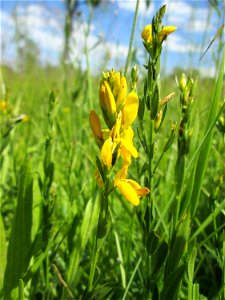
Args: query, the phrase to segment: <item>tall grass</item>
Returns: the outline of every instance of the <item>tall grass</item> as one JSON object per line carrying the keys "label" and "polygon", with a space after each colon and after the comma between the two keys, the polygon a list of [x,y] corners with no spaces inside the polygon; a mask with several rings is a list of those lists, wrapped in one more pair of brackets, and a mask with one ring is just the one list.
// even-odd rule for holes
{"label": "tall grass", "polygon": [[[224,150],[224,123],[225,107],[223,95],[225,52],[223,47],[217,58],[219,68],[216,77],[209,80],[209,89],[201,91],[206,79],[177,75],[178,86],[172,78],[160,79],[160,57],[162,45],[155,44],[164,23],[165,6],[152,19],[154,49],[143,39],[148,57],[144,67],[139,70],[131,64],[130,57],[132,46],[132,38],[125,68],[126,78],[131,70],[130,88],[138,94],[139,106],[137,118],[132,126],[134,131],[134,145],[140,154],[129,167],[128,176],[151,190],[150,194],[140,199],[140,205],[134,206],[126,200],[114,185],[114,177],[121,167],[121,157],[114,156],[114,165],[109,171],[104,165],[99,147],[91,133],[88,120],[90,110],[95,109],[100,116],[98,93],[101,74],[95,77],[90,74],[88,44],[85,49],[87,71],[62,67],[45,69],[38,66],[29,74],[16,72],[2,66],[1,125],[0,166],[1,170],[0,261],[0,298],[5,300],[16,299],[158,299],[197,299],[225,300],[225,250],[224,231],[225,227]],[[95,175],[97,168],[104,182],[103,189],[97,185]],[[135,10],[137,17],[139,0]],[[136,29],[134,20],[132,32]],[[160,89],[169,86],[170,90]],[[201,110],[210,104],[206,111]],[[104,128],[103,118],[99,117]],[[90,7],[90,26],[92,16]],[[173,92],[177,95],[172,100]],[[88,37],[88,31],[83,33]]]}

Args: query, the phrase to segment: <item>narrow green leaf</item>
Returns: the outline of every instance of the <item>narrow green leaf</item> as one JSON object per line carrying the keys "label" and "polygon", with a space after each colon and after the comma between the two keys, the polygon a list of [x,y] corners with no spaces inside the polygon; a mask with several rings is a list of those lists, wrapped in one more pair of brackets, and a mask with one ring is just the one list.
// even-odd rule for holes
{"label": "narrow green leaf", "polygon": [[114,233],[116,242],[118,257],[120,264],[120,268],[122,283],[123,288],[125,289],[126,287],[126,270],[125,272],[123,257],[121,248],[120,244],[119,237],[115,229],[114,228]]}
{"label": "narrow green leaf", "polygon": [[[204,176],[207,165],[207,163],[212,142],[213,132],[213,130],[212,130],[205,142],[199,154],[195,172],[195,177],[193,189],[190,203],[191,205],[191,215],[194,216],[198,203],[202,186]],[[207,123],[205,130],[206,133],[214,121],[215,120],[221,95],[223,80],[224,71],[225,55],[225,50],[224,50],[218,78],[217,82],[216,83],[213,95]]]}
{"label": "narrow green leaf", "polygon": [[193,287],[194,269],[195,260],[197,253],[197,249],[198,248],[194,247],[191,252],[191,253],[188,263],[188,300],[192,300],[193,299],[193,295],[192,291]]}
{"label": "narrow green leaf", "polygon": [[190,217],[191,216],[187,215],[185,217],[178,226],[175,238],[173,242],[172,242],[170,255],[169,259],[168,270],[168,276],[175,269],[177,268],[182,257],[185,253],[190,231]]}
{"label": "narrow green leaf", "polygon": [[167,279],[164,285],[164,287],[161,294],[160,300],[168,300],[178,299],[176,298],[175,298],[177,294],[179,286],[183,278],[185,273],[186,265],[184,264],[174,270]]}
{"label": "narrow green leaf", "polygon": [[19,279],[19,300],[24,300],[24,284],[22,279]]}
{"label": "narrow green leaf", "polygon": [[133,281],[135,275],[138,269],[141,262],[142,258],[140,257],[134,269],[130,279],[128,283],[122,299],[123,300],[125,300],[130,287]]}
{"label": "narrow green leaf", "polygon": [[164,241],[162,241],[153,257],[152,262],[153,266],[152,267],[152,275],[156,276],[156,275],[159,271],[166,259],[168,252],[168,246],[166,242]]}
{"label": "narrow green leaf", "polygon": [[68,276],[68,282],[70,283],[74,278],[78,264],[79,264],[80,258],[85,247],[89,237],[94,228],[97,224],[97,222],[99,211],[99,197],[94,197],[89,200],[89,201],[86,207],[83,219],[81,226],[80,234],[77,236],[75,246],[70,256],[70,260],[69,264],[68,273],[67,278]]}
{"label": "narrow green leaf", "polygon": [[0,290],[2,289],[3,285],[4,272],[5,270],[6,264],[7,250],[5,234],[5,230],[2,218],[2,216],[0,213],[0,270],[1,268],[0,275]]}
{"label": "narrow green leaf", "polygon": [[31,243],[32,215],[33,187],[33,181],[30,163],[30,161],[28,158],[23,166],[20,175],[19,189],[18,194],[17,205],[13,224],[10,237],[7,256],[7,262],[4,279],[4,299],[6,300],[13,299],[11,294],[12,290],[16,288],[18,284],[19,279],[22,278],[22,275],[26,270],[29,264],[30,257]]}

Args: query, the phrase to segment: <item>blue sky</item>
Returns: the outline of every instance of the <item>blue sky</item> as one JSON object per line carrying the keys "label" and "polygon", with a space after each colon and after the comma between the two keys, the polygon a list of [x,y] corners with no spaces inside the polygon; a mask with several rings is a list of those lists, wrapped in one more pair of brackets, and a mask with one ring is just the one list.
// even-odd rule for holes
{"label": "blue sky", "polygon": [[[223,21],[222,10],[224,12],[223,1],[220,1],[220,15],[213,9],[209,10],[209,1],[205,0],[197,1],[173,0],[159,1],[152,1],[148,11],[144,1],[140,1],[139,13],[134,42],[137,52],[138,64],[145,64],[145,56],[140,36],[142,30],[146,24],[150,22],[157,9],[163,4],[167,4],[167,9],[163,25],[174,25],[178,28],[176,32],[169,36],[164,45],[162,61],[162,67],[168,74],[176,66],[185,68],[192,67],[200,68],[201,74],[214,75],[215,69],[212,54],[217,52],[218,41],[213,45],[203,59],[199,61],[200,56],[210,42]],[[63,0],[33,1],[26,0],[22,1],[7,0],[9,1],[1,1],[1,62],[15,66],[16,59],[15,28],[15,14],[21,33],[30,37],[38,45],[41,63],[57,64],[63,48],[64,37],[63,32],[65,9]],[[106,0],[94,10],[90,33],[87,40],[90,51],[89,56],[92,72],[101,72],[102,67],[123,69],[125,63],[129,42],[136,1],[132,0]],[[88,6],[80,0],[79,15],[74,17],[73,26],[73,33],[71,43],[71,61],[75,64],[81,64],[85,68],[84,41],[84,32],[87,27],[89,12]],[[107,65],[103,64],[108,57]],[[92,47],[97,44],[96,48]]]}

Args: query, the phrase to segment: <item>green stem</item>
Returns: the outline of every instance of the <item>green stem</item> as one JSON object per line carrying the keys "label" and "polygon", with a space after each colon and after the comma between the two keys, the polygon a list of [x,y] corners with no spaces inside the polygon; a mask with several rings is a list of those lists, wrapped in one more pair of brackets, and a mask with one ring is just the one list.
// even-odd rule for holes
{"label": "green stem", "polygon": [[88,287],[88,291],[92,290],[95,273],[97,263],[100,251],[105,239],[107,236],[109,231],[108,227],[109,217],[108,203],[109,189],[109,179],[107,178],[105,182],[104,190],[101,195],[100,210],[98,220],[97,230],[96,235],[93,252],[93,256],[89,278]]}
{"label": "green stem", "polygon": [[97,250],[97,236],[96,238],[94,248],[93,260],[92,260],[90,273],[89,278],[88,287],[88,291],[91,291],[93,286],[93,283],[95,272],[96,267],[98,259],[99,254],[99,250]]}
{"label": "green stem", "polygon": [[91,24],[93,16],[93,9],[91,5],[89,5],[89,9],[90,13],[89,12],[88,26],[87,30],[85,32],[85,54],[87,73],[86,72],[87,78],[87,88],[88,98],[89,108],[91,108],[93,107],[92,92],[92,86],[91,75],[90,68],[89,57],[88,44],[87,40],[90,32]]}
{"label": "green stem", "polygon": [[137,0],[136,5],[135,11],[135,15],[133,21],[132,30],[130,38],[129,47],[126,63],[125,68],[124,74],[125,76],[128,70],[128,67],[130,63],[132,49],[132,45],[134,36],[134,33],[135,31],[137,18],[139,5],[140,0]]}

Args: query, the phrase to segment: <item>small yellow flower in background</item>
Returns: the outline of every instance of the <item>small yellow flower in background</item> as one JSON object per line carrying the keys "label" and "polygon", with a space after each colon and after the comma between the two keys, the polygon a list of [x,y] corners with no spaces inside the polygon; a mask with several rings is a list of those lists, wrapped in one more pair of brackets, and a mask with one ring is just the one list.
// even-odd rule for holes
{"label": "small yellow flower in background", "polygon": [[164,27],[163,27],[159,34],[159,38],[158,36],[160,42],[161,42],[166,39],[167,36],[172,33],[178,28],[174,26],[166,26]]}
{"label": "small yellow flower in background", "polygon": [[21,117],[22,122],[28,122],[30,119],[31,118],[27,115],[22,115],[22,119]]}
{"label": "small yellow flower in background", "polygon": [[144,41],[148,44],[151,44],[152,42],[152,26],[153,25],[149,24],[148,25],[147,24],[142,32],[141,36]]}
{"label": "small yellow flower in background", "polygon": [[5,112],[6,110],[7,104],[5,100],[1,100],[0,103],[0,108],[2,112]]}
{"label": "small yellow flower in background", "polygon": [[70,107],[64,107],[63,110],[64,113],[70,113],[71,110]]}

